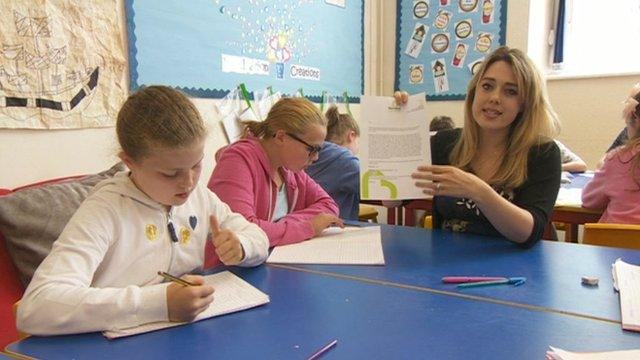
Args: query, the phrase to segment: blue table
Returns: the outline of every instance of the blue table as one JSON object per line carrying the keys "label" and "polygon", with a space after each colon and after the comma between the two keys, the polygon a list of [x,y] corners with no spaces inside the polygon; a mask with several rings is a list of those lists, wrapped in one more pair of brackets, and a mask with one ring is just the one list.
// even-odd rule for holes
{"label": "blue table", "polygon": [[[612,289],[611,264],[618,258],[640,265],[640,251],[548,241],[542,241],[530,249],[523,249],[504,239],[409,227],[382,225],[382,235],[386,266],[382,267],[369,266],[299,265],[285,267],[354,277],[388,283],[393,286],[412,286],[463,295],[478,296],[488,300],[511,302],[532,307],[539,307],[555,311],[619,322],[620,314],[618,295]],[[505,286],[463,289],[457,289],[454,285],[441,283],[441,277],[454,275],[483,276],[524,276],[528,281],[520,287]],[[581,276],[597,276],[600,282],[598,287],[581,285]]]}
{"label": "blue table", "polygon": [[[557,243],[545,243],[529,250],[521,250],[505,241],[401,227],[384,226],[383,235],[387,265],[383,267],[351,266],[263,266],[252,269],[232,269],[237,274],[271,296],[271,302],[264,306],[183,326],[116,340],[108,340],[98,333],[51,337],[31,337],[9,345],[8,352],[46,359],[177,358],[211,357],[240,359],[247,358],[304,359],[332,339],[338,339],[338,345],[326,354],[326,359],[379,358],[492,359],[541,359],[549,345],[579,351],[597,351],[640,348],[640,334],[622,331],[615,319],[620,308],[610,286],[610,256],[620,255],[632,262],[640,262],[640,252],[611,250]],[[525,285],[518,287],[499,287],[458,291],[440,283],[440,277],[455,270],[462,274],[500,274],[508,268],[511,274],[530,277]],[[582,288],[574,274],[588,268],[601,279],[601,287],[594,289]],[[562,306],[570,308],[576,314],[563,314]],[[563,270],[566,274],[558,276],[553,272]],[[590,255],[580,261],[576,255]]]}

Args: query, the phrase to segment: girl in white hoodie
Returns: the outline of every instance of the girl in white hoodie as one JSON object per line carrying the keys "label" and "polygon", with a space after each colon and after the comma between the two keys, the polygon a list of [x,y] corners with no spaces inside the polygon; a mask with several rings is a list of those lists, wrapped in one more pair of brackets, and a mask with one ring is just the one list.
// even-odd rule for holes
{"label": "girl in white hoodie", "polygon": [[[38,335],[49,335],[120,329],[158,321],[190,321],[214,300],[214,289],[203,282],[202,276],[184,275],[202,270],[205,263],[205,253],[209,254],[208,264],[255,266],[267,259],[268,239],[260,228],[234,213],[207,188],[198,184],[203,159],[206,128],[195,106],[185,95],[168,87],[151,85],[130,96],[118,114],[116,129],[121,149],[119,156],[130,169],[98,184],[71,219],[36,272],[18,308],[17,325],[21,331]],[[163,282],[163,278],[157,274],[159,270],[180,276],[196,286],[190,286]]]}

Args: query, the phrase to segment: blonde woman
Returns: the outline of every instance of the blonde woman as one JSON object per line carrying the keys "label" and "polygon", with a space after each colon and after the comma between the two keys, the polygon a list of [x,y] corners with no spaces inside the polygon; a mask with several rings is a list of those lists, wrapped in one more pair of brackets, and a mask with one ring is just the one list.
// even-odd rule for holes
{"label": "blonde woman", "polygon": [[557,118],[548,101],[545,86],[539,73],[529,58],[519,50],[502,47],[488,55],[482,66],[470,82],[465,103],[464,129],[441,131],[431,139],[433,165],[419,167],[413,175],[417,186],[424,189],[424,193],[434,195],[434,227],[456,231],[504,237],[509,240],[527,247],[532,245],[540,239],[549,220],[559,189],[561,174],[560,151],[552,139],[558,130]]}
{"label": "blonde woman", "polygon": [[327,132],[324,118],[314,104],[303,98],[283,98],[272,107],[266,119],[262,122],[246,122],[244,138],[232,144],[221,153],[207,186],[235,211],[262,228],[269,238],[271,246],[301,242],[320,234],[324,229],[334,224],[343,226],[343,222],[338,217],[338,207],[332,198],[312,179],[303,170],[317,159]]}

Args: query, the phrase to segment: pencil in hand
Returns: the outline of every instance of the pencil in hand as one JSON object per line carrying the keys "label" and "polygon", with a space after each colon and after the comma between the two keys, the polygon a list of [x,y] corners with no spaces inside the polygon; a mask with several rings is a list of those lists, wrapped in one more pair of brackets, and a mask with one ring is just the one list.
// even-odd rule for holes
{"label": "pencil in hand", "polygon": [[157,274],[170,281],[175,282],[184,286],[196,286],[196,284],[187,281],[180,278],[174,276],[166,272],[162,271],[158,271]]}

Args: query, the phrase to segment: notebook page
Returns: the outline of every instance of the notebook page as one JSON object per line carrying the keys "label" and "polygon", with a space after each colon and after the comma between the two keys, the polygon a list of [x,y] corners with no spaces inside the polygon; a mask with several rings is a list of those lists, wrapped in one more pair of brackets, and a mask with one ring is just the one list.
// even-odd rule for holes
{"label": "notebook page", "polygon": [[582,198],[581,200],[582,193],[582,189],[578,188],[566,188],[560,187],[558,195],[555,204],[557,206],[576,206],[578,207],[582,205]]}
{"label": "notebook page", "polygon": [[380,227],[375,227],[348,227],[343,229],[335,228],[327,229],[318,237],[300,243],[275,247],[267,260],[267,263],[312,264],[333,264],[356,265],[385,265],[381,241]]}
{"label": "notebook page", "polygon": [[640,266],[632,265],[618,259],[615,263],[617,285],[619,290],[622,324],[622,328],[626,330],[640,331]]}
{"label": "notebook page", "polygon": [[[207,309],[198,315],[193,321],[197,321],[212,317],[226,314],[247,309],[264,304],[269,302],[269,296],[259,290],[227,270],[219,273],[205,276],[205,283],[212,285],[215,289],[214,300]],[[181,325],[188,324],[183,322],[156,322],[125,329],[104,331],[103,334],[110,339],[138,334]]]}
{"label": "notebook page", "polygon": [[550,358],[554,360],[608,360],[612,359],[623,360],[631,360],[640,358],[640,350],[624,350],[618,351],[596,352],[570,352],[562,349],[556,348],[550,346],[551,351],[547,353],[551,355]]}

